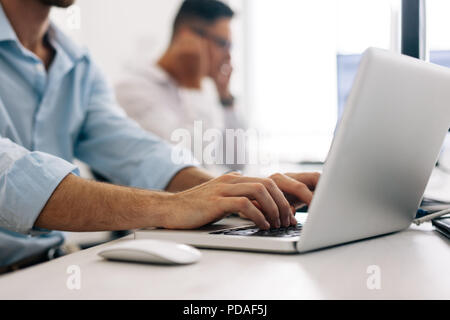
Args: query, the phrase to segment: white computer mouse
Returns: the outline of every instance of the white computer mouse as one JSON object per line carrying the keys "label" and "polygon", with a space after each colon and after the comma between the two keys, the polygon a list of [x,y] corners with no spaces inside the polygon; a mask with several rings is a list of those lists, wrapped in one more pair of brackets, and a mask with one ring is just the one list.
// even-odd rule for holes
{"label": "white computer mouse", "polygon": [[168,241],[154,240],[146,240],[128,240],[115,244],[109,246],[98,253],[101,257],[109,260],[157,264],[166,264],[170,265],[185,264],[191,264],[200,260],[202,253],[198,250],[191,246]]}

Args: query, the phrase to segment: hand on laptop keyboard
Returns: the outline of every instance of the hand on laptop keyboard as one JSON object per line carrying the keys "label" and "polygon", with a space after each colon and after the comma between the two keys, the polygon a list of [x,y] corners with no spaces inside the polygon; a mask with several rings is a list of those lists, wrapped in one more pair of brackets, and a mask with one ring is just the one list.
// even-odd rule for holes
{"label": "hand on laptop keyboard", "polygon": [[[237,174],[230,173],[188,190],[181,192],[171,183],[166,190],[170,192],[174,191],[178,193],[168,195],[171,205],[164,207],[161,227],[168,229],[196,229],[220,220],[234,212],[238,212],[250,219],[262,230],[267,230],[271,228],[276,228],[294,226],[298,223],[295,217],[295,208],[302,204],[309,204],[313,196],[313,192],[320,176],[318,173],[291,174],[275,174],[268,178],[255,178],[247,177]],[[185,175],[189,176],[192,173],[184,173],[189,170],[198,170],[195,168],[185,169],[179,178],[183,180]]]}

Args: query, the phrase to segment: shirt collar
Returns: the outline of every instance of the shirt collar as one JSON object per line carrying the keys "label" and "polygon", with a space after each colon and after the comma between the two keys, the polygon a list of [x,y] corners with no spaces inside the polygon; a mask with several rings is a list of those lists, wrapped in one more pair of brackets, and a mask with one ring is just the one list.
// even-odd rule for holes
{"label": "shirt collar", "polygon": [[[87,49],[78,46],[68,37],[51,21],[48,32],[49,39],[51,43],[55,48],[57,50],[62,49],[67,56],[73,61],[81,59],[87,55]],[[1,4],[0,5],[0,42],[5,41],[13,41],[19,43],[17,36],[8,19],[5,13]]]}
{"label": "shirt collar", "polygon": [[48,33],[50,43],[54,46],[56,50],[61,49],[67,54],[72,61],[76,61],[82,59],[88,55],[88,51],[86,48],[78,46],[74,41],[67,36],[51,21]]}
{"label": "shirt collar", "polygon": [[149,69],[149,73],[152,78],[162,85],[176,85],[176,82],[169,73],[156,63],[153,63]]}

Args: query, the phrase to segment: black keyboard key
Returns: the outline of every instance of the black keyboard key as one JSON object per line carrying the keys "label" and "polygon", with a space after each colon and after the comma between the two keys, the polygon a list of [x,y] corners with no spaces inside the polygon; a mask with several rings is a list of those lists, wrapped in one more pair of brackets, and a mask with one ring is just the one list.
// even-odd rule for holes
{"label": "black keyboard key", "polygon": [[297,226],[293,226],[285,228],[263,230],[253,227],[248,227],[236,229],[232,229],[215,232],[209,234],[214,234],[236,236],[271,237],[297,237],[301,234],[302,225],[298,224]]}

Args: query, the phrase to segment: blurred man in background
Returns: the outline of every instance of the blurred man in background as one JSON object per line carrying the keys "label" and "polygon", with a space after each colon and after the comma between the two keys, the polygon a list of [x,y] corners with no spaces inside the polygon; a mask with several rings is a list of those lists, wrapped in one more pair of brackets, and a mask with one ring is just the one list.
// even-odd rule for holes
{"label": "blurred man in background", "polygon": [[[172,37],[169,47],[156,63],[143,66],[131,75],[123,79],[116,87],[117,98],[130,117],[134,118],[143,128],[156,134],[168,141],[174,142],[171,136],[176,129],[186,129],[193,135],[195,121],[201,121],[203,131],[211,128],[220,130],[244,128],[243,122],[237,114],[234,105],[235,100],[230,90],[230,80],[232,72],[231,59],[231,21],[234,15],[233,10],[227,5],[217,0],[184,0],[175,18]],[[215,90],[207,90],[208,79],[212,81]],[[235,164],[228,166],[235,169],[240,167]],[[225,154],[236,150],[224,150]],[[229,144],[229,149],[236,147]]]}

